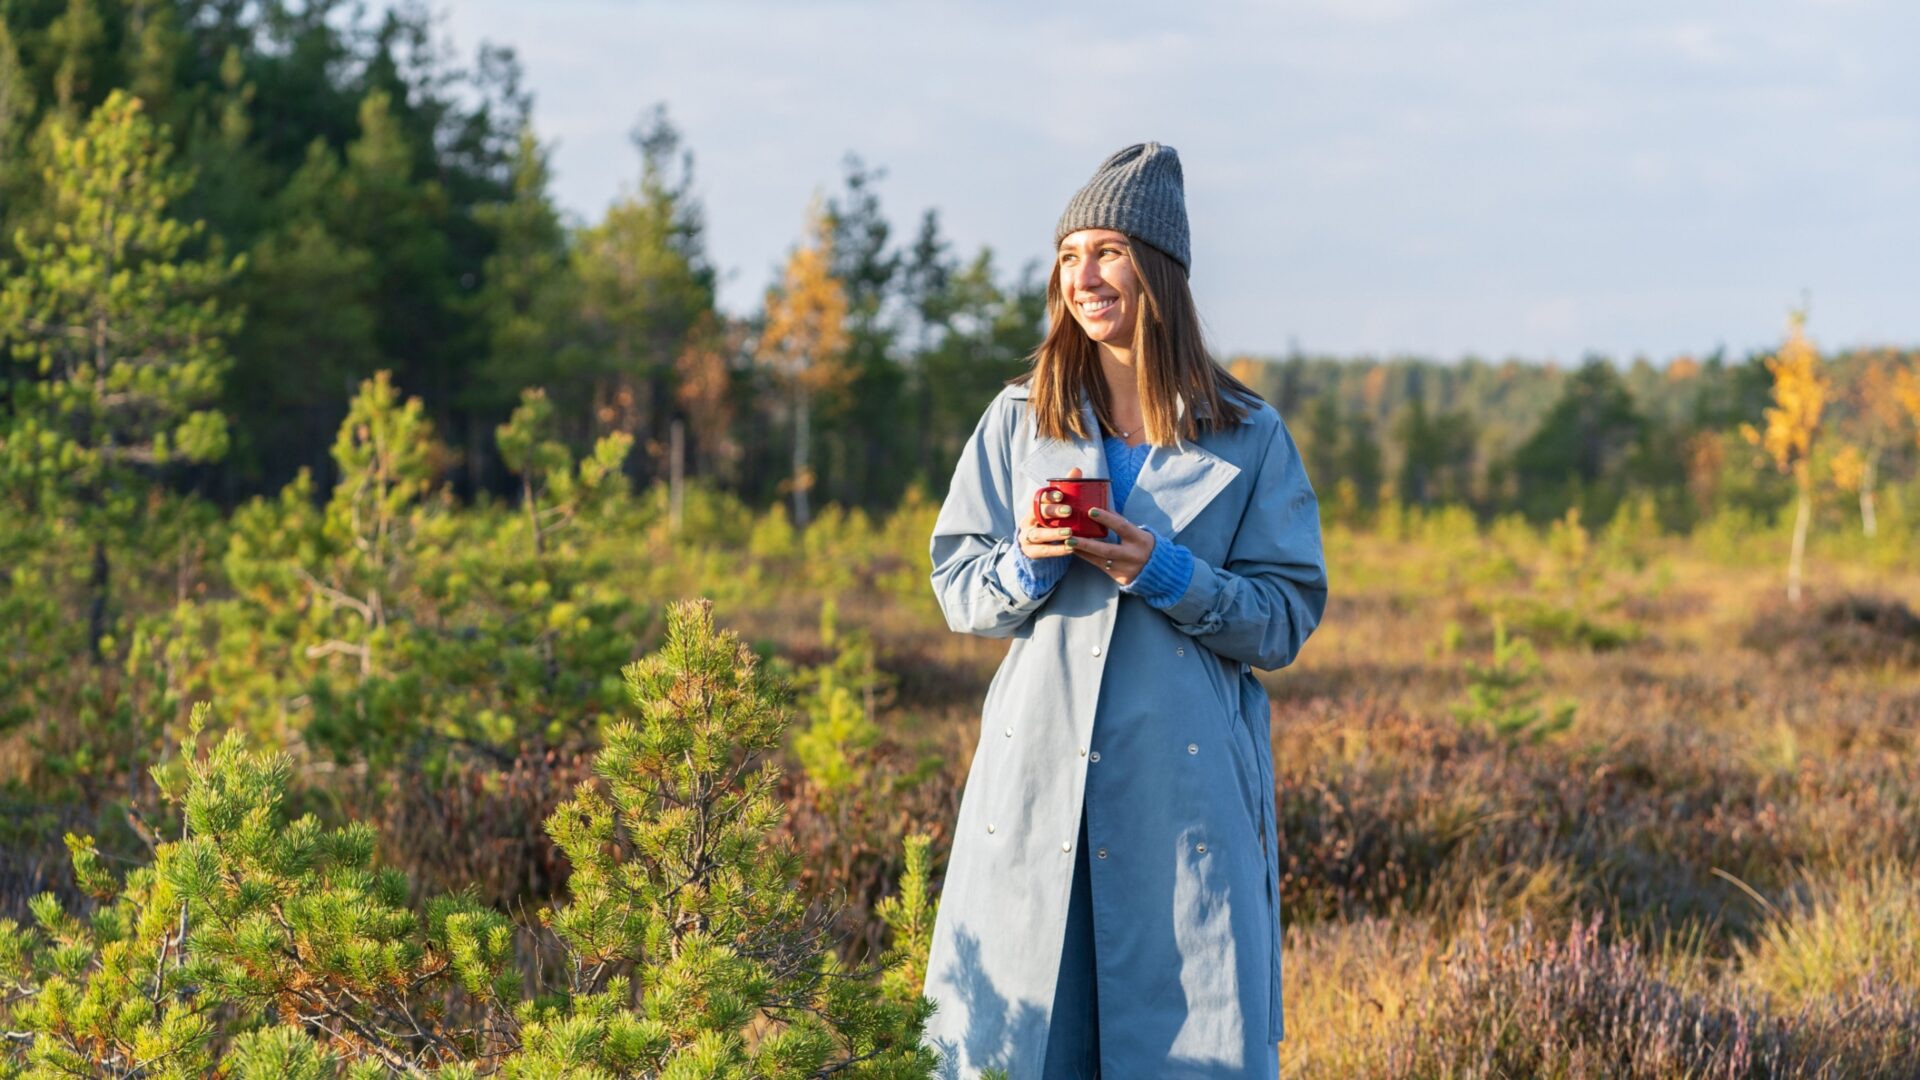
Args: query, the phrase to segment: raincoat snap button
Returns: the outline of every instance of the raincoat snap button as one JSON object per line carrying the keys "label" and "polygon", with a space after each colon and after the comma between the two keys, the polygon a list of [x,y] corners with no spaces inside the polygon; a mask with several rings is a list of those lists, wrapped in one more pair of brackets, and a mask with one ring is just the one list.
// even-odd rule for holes
{"label": "raincoat snap button", "polygon": [[986,827],[986,831],[990,834],[995,833],[995,825],[989,822]]}
{"label": "raincoat snap button", "polygon": [[1108,851],[1103,847],[1098,849],[1096,854],[1099,859],[1106,859],[1108,856]]}
{"label": "raincoat snap button", "polygon": [[1205,853],[1207,850],[1207,845],[1203,842],[1196,845],[1196,851],[1199,853]]}
{"label": "raincoat snap button", "polygon": [[1092,647],[1091,651],[1092,655],[1097,657],[1101,655],[1101,647],[1096,645]]}
{"label": "raincoat snap button", "polygon": [[1101,756],[1098,751],[1093,751],[1088,755],[1090,761],[1097,762],[1100,760]]}
{"label": "raincoat snap button", "polygon": [[1006,737],[1012,737],[1014,732],[1012,727],[1007,727],[1004,733]]}
{"label": "raincoat snap button", "polygon": [[1185,656],[1185,651],[1183,647],[1176,648],[1176,656]]}
{"label": "raincoat snap button", "polygon": [[1071,841],[1067,842],[1063,842],[1060,849],[1064,852],[1070,852],[1072,847]]}
{"label": "raincoat snap button", "polygon": [[1079,756],[1084,757],[1088,756],[1088,752],[1086,748],[1083,747],[1078,749]]}
{"label": "raincoat snap button", "polygon": [[1197,744],[1193,743],[1189,743],[1187,747],[1188,754],[1197,754],[1198,750]]}

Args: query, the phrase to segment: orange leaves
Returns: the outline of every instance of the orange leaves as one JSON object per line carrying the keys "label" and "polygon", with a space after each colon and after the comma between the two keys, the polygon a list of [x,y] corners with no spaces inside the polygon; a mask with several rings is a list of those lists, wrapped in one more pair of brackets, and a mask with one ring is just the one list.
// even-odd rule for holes
{"label": "orange leaves", "polygon": [[852,377],[843,361],[849,338],[845,327],[848,305],[844,291],[831,270],[833,247],[831,223],[817,203],[810,211],[809,243],[794,249],[778,286],[769,289],[766,304],[766,323],[756,358],[805,391],[819,393],[838,389]]}

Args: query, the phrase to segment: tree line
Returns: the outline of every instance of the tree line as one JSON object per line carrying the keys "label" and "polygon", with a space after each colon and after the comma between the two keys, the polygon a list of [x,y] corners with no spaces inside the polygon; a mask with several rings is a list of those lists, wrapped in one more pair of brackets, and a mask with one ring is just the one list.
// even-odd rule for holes
{"label": "tree line", "polygon": [[[373,20],[339,2],[235,4],[182,0],[4,0],[0,17],[0,262],[9,278],[46,274],[55,221],[102,208],[75,175],[104,163],[64,148],[99,115],[97,136],[127,140],[126,201],[178,236],[126,237],[102,256],[167,279],[140,295],[151,306],[114,315],[158,336],[168,312],[204,308],[206,322],[165,343],[170,360],[187,344],[209,351],[181,393],[226,420],[223,437],[202,425],[190,453],[168,454],[169,480],[231,505],[310,469],[323,490],[333,482],[327,446],[359,383],[381,369],[423,404],[454,452],[453,479],[461,496],[511,492],[512,481],[489,437],[530,386],[547,391],[567,440],[579,450],[616,431],[635,440],[628,471],[639,485],[667,474],[673,463],[759,499],[892,503],[910,483],[936,479],[970,429],[979,393],[1017,372],[1043,320],[1037,273],[1007,274],[989,251],[960,257],[930,210],[903,244],[881,211],[874,185],[883,173],[849,156],[840,189],[794,220],[799,243],[761,311],[735,318],[717,311],[692,154],[662,108],[646,110],[633,129],[637,175],[597,222],[568,222],[557,208],[512,49],[484,45],[470,64],[455,63],[436,43],[423,9],[403,5]],[[70,372],[48,319],[16,310],[0,332],[16,359],[0,376],[0,415],[17,424],[33,386]]]}
{"label": "tree line", "polygon": [[[675,547],[694,534],[792,574],[840,574],[923,598],[926,517],[984,403],[1030,356],[1046,317],[1039,269],[1004,275],[989,250],[958,260],[931,210],[901,242],[879,202],[880,172],[851,157],[840,185],[797,216],[797,243],[758,310],[738,317],[717,310],[691,151],[658,108],[636,125],[637,182],[594,223],[568,223],[556,208],[512,51],[489,46],[464,68],[433,47],[429,17],[404,6],[371,21],[342,5],[151,0],[0,0],[0,680],[0,731],[36,724],[43,787],[99,793],[133,772],[192,701],[212,692],[321,749],[414,767],[449,747],[498,762],[529,743],[565,743],[618,707],[613,671],[652,617],[634,598],[747,586],[732,563]],[[1920,357],[1894,349],[1821,356],[1797,311],[1776,350],[1620,365],[1595,356],[1572,370],[1520,361],[1229,357],[1224,362],[1287,416],[1331,524],[1395,530],[1406,508],[1468,507],[1482,523],[1506,515],[1682,531],[1713,521],[1750,533],[1792,515],[1788,592],[1797,594],[1809,531],[1839,513],[1898,559],[1920,532]],[[651,566],[621,561],[644,542]]]}
{"label": "tree line", "polygon": [[[7,283],[0,315],[0,440],[13,495],[54,484],[98,520],[132,521],[140,484],[158,482],[229,507],[309,473],[319,498],[339,480],[329,445],[361,384],[380,370],[421,403],[446,452],[438,466],[460,499],[515,495],[518,477],[491,436],[532,387],[544,393],[560,440],[581,456],[609,434],[632,441],[621,468],[636,486],[693,476],[761,505],[784,500],[801,526],[821,502],[888,508],[911,487],[938,491],[987,397],[1022,368],[1045,326],[1044,283],[1038,263],[1008,273],[987,249],[959,257],[931,208],[899,235],[879,201],[883,172],[850,155],[838,185],[796,216],[796,244],[758,309],[741,316],[719,311],[693,152],[660,106],[634,124],[635,179],[596,222],[572,222],[556,208],[520,68],[511,48],[486,44],[466,64],[449,55],[423,8],[403,5],[373,18],[333,0],[239,4],[194,0],[0,0],[0,265]],[[1727,506],[1768,515],[1791,500],[1791,484],[1760,471],[1738,428],[1760,419],[1773,391],[1769,352],[1622,365],[1594,357],[1571,371],[1521,361],[1224,357],[1289,418],[1325,505],[1358,521],[1381,504],[1467,504],[1486,517],[1517,511],[1544,522],[1574,507],[1599,523],[1630,497],[1652,499],[1665,528],[1683,529]],[[1862,498],[1865,529],[1875,528],[1872,491],[1913,477],[1915,444],[1898,389],[1915,376],[1913,352],[1837,355],[1823,452]]]}

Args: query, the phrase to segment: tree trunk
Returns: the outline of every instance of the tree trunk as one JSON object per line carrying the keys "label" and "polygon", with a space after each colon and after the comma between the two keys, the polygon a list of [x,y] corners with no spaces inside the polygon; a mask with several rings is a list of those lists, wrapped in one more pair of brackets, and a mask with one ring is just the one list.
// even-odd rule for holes
{"label": "tree trunk", "polygon": [[464,470],[467,487],[466,497],[472,499],[488,487],[485,467],[487,450],[484,428],[477,409],[467,411],[464,420],[466,443]]}
{"label": "tree trunk", "polygon": [[811,483],[808,458],[810,438],[810,393],[804,388],[797,388],[795,405],[792,491],[795,528],[804,529],[810,521],[809,490]]}
{"label": "tree trunk", "polygon": [[1868,455],[1863,472],[1859,497],[1863,534],[1870,539],[1877,535],[1877,520],[1875,502],[1875,493],[1877,466],[1877,452]]}
{"label": "tree trunk", "polygon": [[1810,522],[1810,484],[1804,479],[1800,482],[1797,503],[1797,511],[1788,571],[1788,598],[1790,603],[1797,604],[1800,599],[1804,550]]}
{"label": "tree trunk", "polygon": [[935,441],[931,392],[925,373],[925,345],[917,363],[919,384],[916,403],[918,411],[918,467],[916,472],[930,488],[934,483],[933,453]]}
{"label": "tree trunk", "polygon": [[[523,475],[523,506],[528,517],[536,571],[542,580],[546,579],[547,571],[544,558],[546,553],[545,538],[541,526],[539,501],[536,489],[530,477]],[[559,667],[552,634],[543,632],[538,639],[538,652],[542,660],[546,691],[550,693],[558,681]]]}
{"label": "tree trunk", "polygon": [[99,643],[106,634],[110,576],[110,565],[105,539],[99,538],[94,541],[89,589],[90,595],[88,626],[88,647],[91,660],[97,665],[103,663],[104,659]]}
{"label": "tree trunk", "polygon": [[674,418],[669,426],[669,523],[671,532],[678,534],[683,518],[685,471],[685,423],[679,418]]}

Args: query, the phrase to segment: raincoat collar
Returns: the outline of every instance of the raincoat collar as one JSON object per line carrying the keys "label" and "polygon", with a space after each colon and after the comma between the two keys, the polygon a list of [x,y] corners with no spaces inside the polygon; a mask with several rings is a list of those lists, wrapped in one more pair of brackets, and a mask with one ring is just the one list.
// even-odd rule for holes
{"label": "raincoat collar", "polygon": [[[1119,513],[1133,524],[1149,527],[1170,538],[1186,527],[1240,472],[1239,467],[1192,441],[1182,440],[1177,447],[1152,446],[1133,488]],[[1084,478],[1109,478],[1103,440],[1097,436],[1060,440],[1037,436],[1022,466],[1029,479],[1040,485],[1067,476],[1072,468],[1079,467]],[[1080,405],[1085,431],[1098,432],[1099,428],[1090,400],[1082,394]],[[1028,398],[1028,387],[1024,383],[1010,388],[1011,397]],[[1205,403],[1198,404],[1195,416],[1206,416]],[[1183,414],[1187,404],[1181,398],[1177,405]]]}

